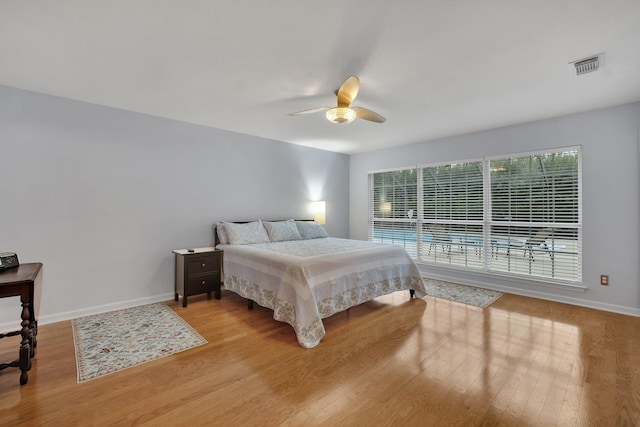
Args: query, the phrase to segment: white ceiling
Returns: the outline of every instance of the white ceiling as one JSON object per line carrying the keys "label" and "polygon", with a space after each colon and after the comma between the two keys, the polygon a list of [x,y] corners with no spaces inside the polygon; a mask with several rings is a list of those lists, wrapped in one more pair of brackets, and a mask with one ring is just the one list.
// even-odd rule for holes
{"label": "white ceiling", "polygon": [[[606,107],[640,101],[640,0],[356,0],[236,0],[232,1],[192,0],[87,0],[27,1],[0,0],[0,84],[9,86],[344,153],[357,153]],[[335,104],[334,90],[351,74],[360,76],[361,90],[354,104],[371,109],[388,118],[384,125],[360,120],[347,125],[330,124],[321,113],[292,117],[286,113]],[[605,51],[605,65],[596,72],[577,77],[568,62]]]}

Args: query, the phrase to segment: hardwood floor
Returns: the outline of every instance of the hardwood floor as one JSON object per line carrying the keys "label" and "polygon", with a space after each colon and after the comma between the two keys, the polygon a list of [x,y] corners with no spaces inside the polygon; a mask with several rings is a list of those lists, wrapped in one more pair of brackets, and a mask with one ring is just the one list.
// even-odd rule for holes
{"label": "hardwood floor", "polygon": [[[640,319],[632,317],[506,294],[486,310],[429,297],[409,301],[408,292],[399,292],[359,306],[324,320],[327,334],[318,347],[306,350],[298,345],[291,327],[272,319],[272,311],[260,307],[248,312],[244,299],[224,290],[222,300],[191,296],[187,309],[172,301],[167,303],[208,340],[208,344],[78,385],[70,321],[40,326],[38,347],[27,385],[19,387],[19,369],[0,371],[0,426],[65,425],[98,425],[337,426],[511,425],[516,426],[627,426],[640,425]],[[19,337],[0,340],[0,363],[16,359]]]}

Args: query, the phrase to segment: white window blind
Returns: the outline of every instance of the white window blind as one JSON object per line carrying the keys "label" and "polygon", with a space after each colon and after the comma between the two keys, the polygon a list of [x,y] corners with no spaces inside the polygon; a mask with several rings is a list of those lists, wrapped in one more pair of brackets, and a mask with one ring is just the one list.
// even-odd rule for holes
{"label": "white window blind", "polygon": [[581,172],[579,147],[558,151],[540,152],[511,156],[370,173],[369,239],[373,241],[402,245],[417,261],[503,274],[511,274],[542,278],[559,283],[581,281]]}
{"label": "white window blind", "polygon": [[422,213],[421,217],[423,240],[419,258],[421,261],[460,265],[473,268],[481,268],[483,264],[481,254],[483,215],[483,169],[482,162],[468,162],[427,167],[422,168]]}
{"label": "white window blind", "polygon": [[371,191],[369,213],[369,240],[403,246],[412,257],[417,257],[416,217],[417,207],[417,170],[413,168],[369,174],[369,183]]}
{"label": "white window blind", "polygon": [[[560,152],[538,153],[508,158],[490,160],[491,205],[490,237],[493,254],[488,267],[492,270],[573,281],[581,281],[580,247],[581,215],[579,152],[575,149]],[[497,256],[502,253],[508,256]]]}

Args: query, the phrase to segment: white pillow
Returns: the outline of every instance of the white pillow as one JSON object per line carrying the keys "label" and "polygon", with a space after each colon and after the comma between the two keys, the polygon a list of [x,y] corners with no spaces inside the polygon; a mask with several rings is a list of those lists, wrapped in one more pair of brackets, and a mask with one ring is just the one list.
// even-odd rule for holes
{"label": "white pillow", "polygon": [[302,239],[311,239],[329,237],[326,231],[321,225],[314,222],[310,222],[296,221],[297,227]]}
{"label": "white pillow", "polygon": [[260,243],[266,243],[270,242],[269,237],[261,221],[255,221],[249,223],[241,224],[225,222],[224,227],[227,233],[229,241],[229,244],[238,245]]}
{"label": "white pillow", "polygon": [[295,222],[292,218],[291,220],[272,222],[263,222],[263,225],[267,232],[269,236],[271,242],[287,241],[298,240],[302,239]]}
{"label": "white pillow", "polygon": [[228,244],[229,242],[228,235],[225,228],[225,224],[222,222],[216,224],[216,233],[218,237],[220,244]]}

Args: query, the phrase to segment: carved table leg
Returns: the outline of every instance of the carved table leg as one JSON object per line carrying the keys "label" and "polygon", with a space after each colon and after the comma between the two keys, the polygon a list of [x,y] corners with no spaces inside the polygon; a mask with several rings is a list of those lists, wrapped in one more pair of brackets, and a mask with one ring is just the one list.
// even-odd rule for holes
{"label": "carved table leg", "polygon": [[34,309],[32,304],[30,304],[30,314],[29,331],[30,353],[30,357],[33,358],[35,354],[35,350],[37,346],[37,321],[34,317],[33,310]]}
{"label": "carved table leg", "polygon": [[28,376],[27,372],[31,369],[31,348],[30,341],[31,331],[29,327],[30,323],[29,302],[21,298],[22,306],[22,311],[21,316],[22,320],[21,325],[22,326],[21,333],[22,339],[19,352],[19,367],[21,371],[20,380],[20,384],[22,385],[26,384],[28,380]]}

